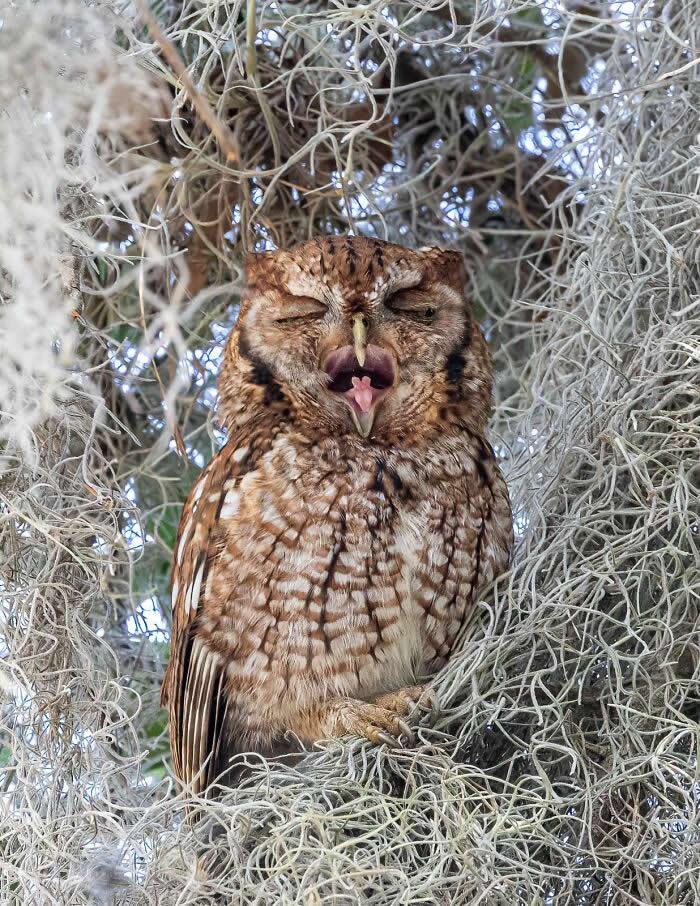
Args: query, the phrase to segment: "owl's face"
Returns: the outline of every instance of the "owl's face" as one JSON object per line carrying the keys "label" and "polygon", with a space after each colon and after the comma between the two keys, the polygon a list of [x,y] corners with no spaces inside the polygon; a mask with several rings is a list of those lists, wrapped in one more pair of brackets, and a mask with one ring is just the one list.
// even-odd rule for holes
{"label": "owl's face", "polygon": [[229,341],[221,382],[222,409],[228,422],[248,421],[257,409],[273,406],[305,433],[353,436],[366,444],[418,444],[438,434],[462,428],[481,433],[490,408],[491,386],[487,349],[463,293],[465,273],[459,253],[434,249],[416,251],[366,238],[333,237],[305,242],[286,251],[266,252],[248,256],[247,268],[248,281],[237,324]]}

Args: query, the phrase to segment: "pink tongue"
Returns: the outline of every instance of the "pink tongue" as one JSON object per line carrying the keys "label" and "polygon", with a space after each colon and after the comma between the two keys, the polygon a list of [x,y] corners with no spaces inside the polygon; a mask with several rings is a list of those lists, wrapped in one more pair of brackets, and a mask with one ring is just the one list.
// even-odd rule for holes
{"label": "pink tongue", "polygon": [[361,378],[352,377],[352,389],[347,392],[347,396],[354,400],[362,412],[368,412],[372,404],[373,398],[373,394],[371,386],[371,380],[369,376],[365,376]]}

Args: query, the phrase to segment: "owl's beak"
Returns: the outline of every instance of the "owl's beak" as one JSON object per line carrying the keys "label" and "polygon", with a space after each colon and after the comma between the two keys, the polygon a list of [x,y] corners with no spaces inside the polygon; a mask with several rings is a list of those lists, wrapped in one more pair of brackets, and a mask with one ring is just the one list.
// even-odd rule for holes
{"label": "owl's beak", "polygon": [[356,428],[361,437],[368,438],[374,422],[375,412],[373,409],[366,413],[358,412],[354,409],[351,409],[351,415]]}
{"label": "owl's beak", "polygon": [[356,315],[353,319],[353,325],[352,329],[355,354],[360,367],[364,366],[366,357],[367,337],[367,327],[364,315]]}

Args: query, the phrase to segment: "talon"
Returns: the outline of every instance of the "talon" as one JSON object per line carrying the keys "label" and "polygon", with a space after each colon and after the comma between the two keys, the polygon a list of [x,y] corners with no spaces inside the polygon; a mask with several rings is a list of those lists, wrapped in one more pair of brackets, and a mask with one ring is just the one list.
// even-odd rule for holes
{"label": "talon", "polygon": [[439,711],[439,701],[437,696],[433,689],[428,689],[426,694],[419,704],[423,709],[430,713],[435,714]]}
{"label": "talon", "polygon": [[408,742],[414,742],[414,734],[412,730],[406,722],[399,720],[398,725],[400,729],[400,734],[406,737]]}
{"label": "talon", "polygon": [[398,743],[397,740],[384,731],[379,730],[373,733],[372,736],[371,741],[377,744],[383,743],[390,747],[396,747]]}

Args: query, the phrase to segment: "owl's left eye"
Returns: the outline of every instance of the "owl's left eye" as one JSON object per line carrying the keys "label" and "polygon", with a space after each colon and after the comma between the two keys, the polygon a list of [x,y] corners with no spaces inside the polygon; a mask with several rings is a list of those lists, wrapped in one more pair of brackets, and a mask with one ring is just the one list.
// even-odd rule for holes
{"label": "owl's left eye", "polygon": [[387,308],[391,311],[395,313],[409,316],[417,320],[428,321],[432,321],[435,317],[437,313],[437,309],[431,299],[426,295],[419,292],[411,291],[399,291],[387,299],[385,303]]}
{"label": "owl's left eye", "polygon": [[319,301],[309,297],[298,297],[294,296],[289,298],[278,310],[278,317],[275,318],[275,323],[282,325],[305,321],[314,320],[323,317],[326,313],[326,307]]}

